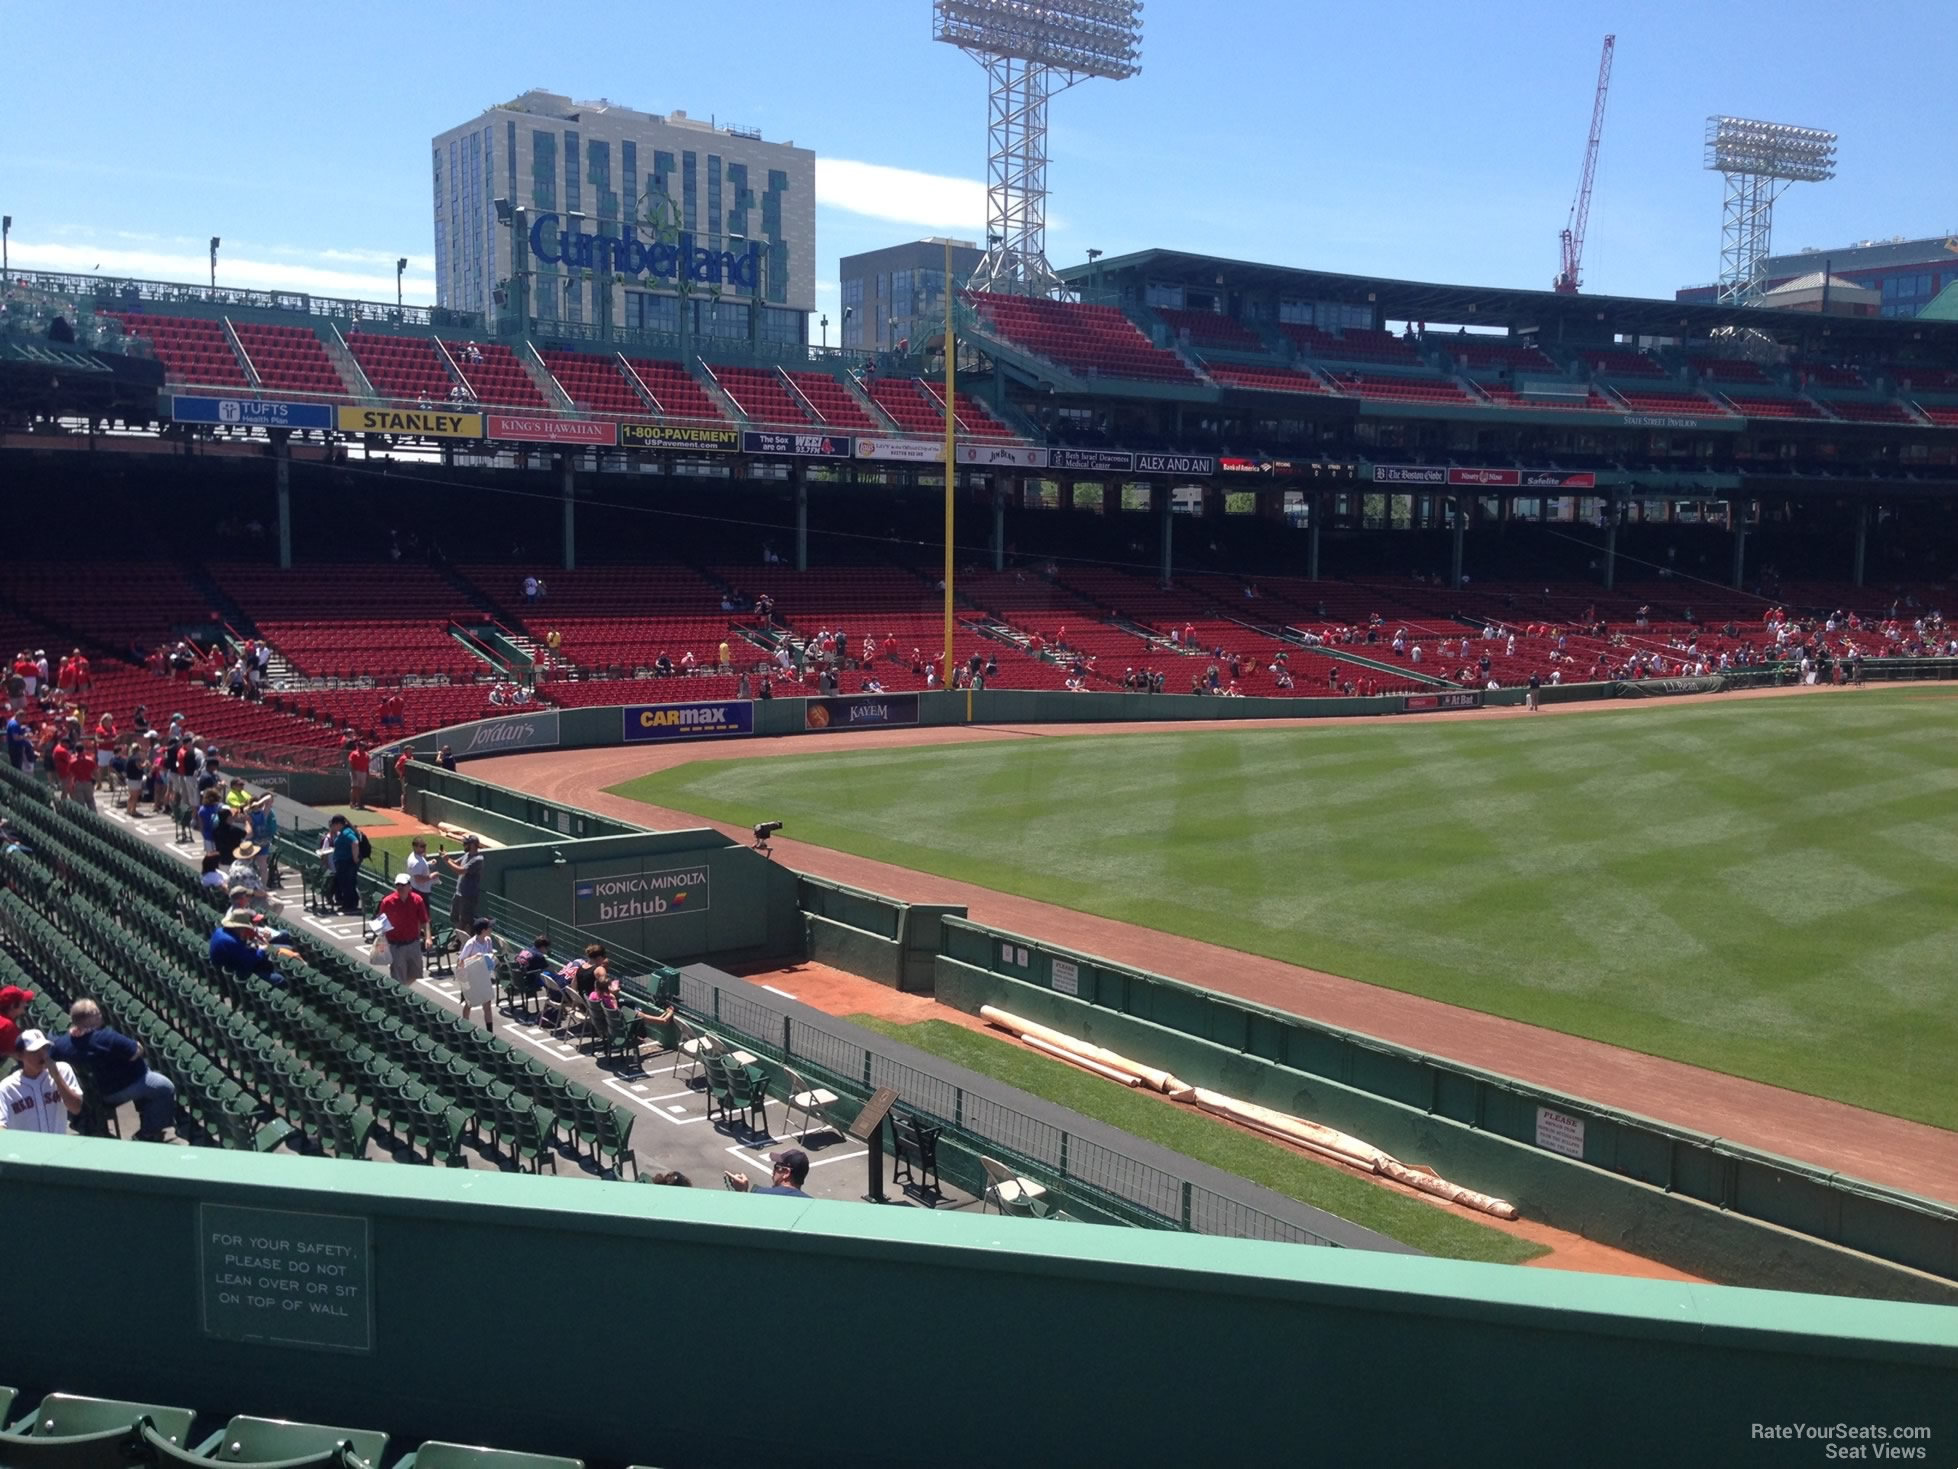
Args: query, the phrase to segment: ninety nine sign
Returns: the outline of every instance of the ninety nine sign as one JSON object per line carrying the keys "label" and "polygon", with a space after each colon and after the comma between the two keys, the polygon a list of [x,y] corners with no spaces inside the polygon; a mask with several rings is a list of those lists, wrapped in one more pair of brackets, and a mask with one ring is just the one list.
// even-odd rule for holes
{"label": "ninety nine sign", "polygon": [[1447,472],[1447,483],[1452,486],[1481,487],[1514,487],[1520,485],[1521,471],[1514,469],[1450,468]]}
{"label": "ninety nine sign", "polygon": [[333,411],[329,405],[266,400],[175,396],[172,400],[172,417],[175,422],[312,429],[334,428]]}
{"label": "ninety nine sign", "polygon": [[1207,477],[1217,473],[1217,460],[1214,456],[1143,452],[1136,452],[1133,467],[1136,472]]}
{"label": "ninety nine sign", "polygon": [[495,439],[610,447],[617,444],[617,425],[609,421],[578,420],[549,417],[491,414],[488,418],[488,438]]}
{"label": "ninety nine sign", "polygon": [[203,1333],[224,1339],[365,1353],[373,1350],[374,1314],[368,1220],[358,1217],[252,1208],[204,1203],[199,1212],[199,1268]]}
{"label": "ninety nine sign", "polygon": [[955,458],[959,464],[986,467],[1021,468],[1045,468],[1048,463],[1048,451],[1042,447],[987,443],[959,442],[955,447]]}
{"label": "ninety nine sign", "polygon": [[856,458],[919,463],[943,463],[943,443],[927,440],[857,437],[854,441]]}
{"label": "ninety nine sign", "polygon": [[753,707],[751,701],[730,701],[722,703],[699,702],[626,707],[622,710],[623,740],[628,743],[669,741],[721,736],[745,735],[753,732]]}
{"label": "ninety nine sign", "polygon": [[684,868],[621,874],[600,878],[575,879],[573,886],[574,907],[573,924],[579,927],[591,927],[709,911],[710,873],[704,865]]}
{"label": "ninety nine sign", "polygon": [[747,431],[742,434],[743,453],[813,457],[849,458],[852,452],[852,442],[849,436],[785,432]]}
{"label": "ninety nine sign", "polygon": [[734,429],[639,423],[624,423],[619,426],[620,441],[627,447],[688,449],[724,452],[739,448],[740,432]]}
{"label": "ninety nine sign", "polygon": [[343,407],[337,410],[337,426],[341,432],[397,435],[441,439],[481,439],[485,422],[482,414],[426,410]]}

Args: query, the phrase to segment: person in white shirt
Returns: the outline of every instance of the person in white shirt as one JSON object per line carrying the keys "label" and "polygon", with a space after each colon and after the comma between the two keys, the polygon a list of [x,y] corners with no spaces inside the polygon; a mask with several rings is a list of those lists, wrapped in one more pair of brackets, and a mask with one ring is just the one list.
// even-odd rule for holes
{"label": "person in white shirt", "polygon": [[60,1134],[67,1132],[69,1117],[79,1114],[83,1106],[81,1087],[70,1065],[50,1060],[48,1036],[37,1028],[22,1031],[15,1046],[21,1067],[0,1082],[0,1125],[12,1131]]}
{"label": "person in white shirt", "polygon": [[461,1013],[466,1020],[473,1006],[481,1006],[485,1027],[495,1030],[495,951],[491,936],[492,922],[487,918],[477,918],[472,925],[471,937],[463,945],[458,956],[457,971],[461,1000]]}
{"label": "person in white shirt", "polygon": [[435,871],[427,853],[425,838],[419,836],[412,838],[411,851],[404,868],[413,891],[423,898],[425,903],[430,903],[430,913],[434,911],[431,902],[436,881]]}

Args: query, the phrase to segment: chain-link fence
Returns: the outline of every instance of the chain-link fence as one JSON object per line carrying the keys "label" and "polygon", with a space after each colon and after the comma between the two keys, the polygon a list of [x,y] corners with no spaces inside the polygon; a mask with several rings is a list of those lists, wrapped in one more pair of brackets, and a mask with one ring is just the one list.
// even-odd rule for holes
{"label": "chain-link fence", "polygon": [[835,1087],[861,1097],[887,1085],[899,1093],[907,1109],[944,1128],[970,1150],[984,1152],[1053,1185],[1061,1194],[1081,1196],[1132,1222],[1150,1227],[1326,1246],[1335,1242],[1303,1225],[1279,1217],[1012,1106],[985,1087],[960,1084],[770,1005],[766,1000],[693,974],[677,974],[677,1002],[681,1010],[708,1028],[743,1047],[816,1074]]}

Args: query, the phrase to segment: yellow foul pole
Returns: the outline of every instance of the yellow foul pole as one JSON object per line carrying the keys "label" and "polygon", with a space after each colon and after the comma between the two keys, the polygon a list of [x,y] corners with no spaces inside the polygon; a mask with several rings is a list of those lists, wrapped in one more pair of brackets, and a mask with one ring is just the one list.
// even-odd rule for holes
{"label": "yellow foul pole", "polygon": [[943,656],[941,676],[944,689],[952,688],[955,678],[954,645],[954,491],[956,473],[955,416],[955,341],[953,327],[953,299],[952,254],[949,238],[945,246],[944,395],[945,416],[943,457],[944,473]]}

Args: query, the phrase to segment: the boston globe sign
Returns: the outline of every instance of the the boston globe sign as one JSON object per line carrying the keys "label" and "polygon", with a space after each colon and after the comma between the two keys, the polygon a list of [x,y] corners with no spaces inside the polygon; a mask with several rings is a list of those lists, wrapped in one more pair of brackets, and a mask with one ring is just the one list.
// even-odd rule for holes
{"label": "the boston globe sign", "polygon": [[753,292],[759,284],[761,244],[751,240],[743,252],[716,251],[697,246],[691,232],[680,231],[674,239],[644,243],[630,235],[618,237],[577,233],[560,228],[560,215],[546,212],[533,222],[528,236],[532,255],[542,263],[629,276],[647,275],[663,279],[735,286]]}

